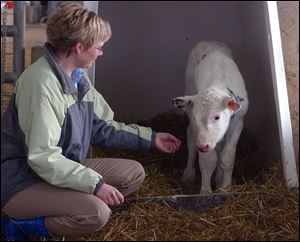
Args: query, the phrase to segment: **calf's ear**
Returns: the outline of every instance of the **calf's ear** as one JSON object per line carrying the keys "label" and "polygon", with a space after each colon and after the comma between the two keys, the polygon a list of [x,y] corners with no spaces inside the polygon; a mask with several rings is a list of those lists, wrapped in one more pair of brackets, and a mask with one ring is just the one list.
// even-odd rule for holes
{"label": "calf's ear", "polygon": [[192,97],[190,96],[185,96],[183,97],[177,97],[172,99],[172,102],[173,106],[174,106],[178,108],[187,108],[192,107],[193,101],[192,102]]}
{"label": "calf's ear", "polygon": [[241,105],[235,100],[231,98],[225,98],[224,102],[227,108],[230,110],[234,112],[238,111],[241,107]]}

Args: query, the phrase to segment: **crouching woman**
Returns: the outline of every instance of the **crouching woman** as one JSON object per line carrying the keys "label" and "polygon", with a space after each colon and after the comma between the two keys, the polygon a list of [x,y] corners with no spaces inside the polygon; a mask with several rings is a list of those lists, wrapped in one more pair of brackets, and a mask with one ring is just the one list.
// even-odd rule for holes
{"label": "crouching woman", "polygon": [[77,239],[99,230],[107,223],[111,214],[110,207],[122,204],[125,197],[137,190],[144,180],[145,173],[141,164],[134,160],[109,158],[87,159],[87,154],[91,144],[102,148],[148,150],[155,148],[167,153],[174,153],[179,149],[181,142],[175,137],[168,133],[155,132],[151,128],[121,123],[114,120],[113,112],[100,93],[92,86],[84,69],[90,67],[98,57],[103,55],[102,47],[111,37],[110,23],[78,4],[68,3],[61,6],[47,20],[47,43],[45,43],[45,54],[25,70],[18,79],[9,105],[1,121],[1,210],[5,215],[1,220],[1,235],[7,240],[31,240],[43,237],[48,240],[64,236],[69,239]]}

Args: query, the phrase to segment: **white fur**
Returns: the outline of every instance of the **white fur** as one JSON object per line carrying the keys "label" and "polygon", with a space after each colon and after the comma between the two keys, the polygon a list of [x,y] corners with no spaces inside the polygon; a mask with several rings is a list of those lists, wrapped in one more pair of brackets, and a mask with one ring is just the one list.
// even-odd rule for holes
{"label": "white fur", "polygon": [[[243,128],[243,117],[246,113],[248,108],[248,98],[243,78],[239,71],[237,66],[232,58],[231,50],[224,44],[216,42],[203,42],[197,44],[190,53],[186,69],[186,80],[185,95],[187,96],[175,98],[177,106],[183,107],[187,112],[190,120],[190,124],[187,131],[189,155],[187,165],[182,177],[183,181],[194,181],[195,177],[195,168],[194,164],[197,150],[199,157],[199,165],[202,177],[202,182],[201,193],[211,192],[211,177],[216,168],[216,175],[215,179],[217,187],[225,189],[231,185],[232,175],[235,160],[236,146]],[[234,111],[229,104],[230,100],[240,105],[239,109]],[[230,90],[234,93],[236,98],[230,94]]]}

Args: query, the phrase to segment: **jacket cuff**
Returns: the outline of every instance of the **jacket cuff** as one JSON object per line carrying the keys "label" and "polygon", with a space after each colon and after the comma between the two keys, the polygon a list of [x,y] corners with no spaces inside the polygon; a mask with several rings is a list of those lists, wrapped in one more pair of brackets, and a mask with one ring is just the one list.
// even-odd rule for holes
{"label": "jacket cuff", "polygon": [[151,147],[149,148],[153,149],[156,148],[155,140],[156,138],[156,131],[152,131],[151,140]]}
{"label": "jacket cuff", "polygon": [[97,183],[94,191],[93,193],[95,196],[100,189],[104,183],[104,182],[101,178],[98,183]]}

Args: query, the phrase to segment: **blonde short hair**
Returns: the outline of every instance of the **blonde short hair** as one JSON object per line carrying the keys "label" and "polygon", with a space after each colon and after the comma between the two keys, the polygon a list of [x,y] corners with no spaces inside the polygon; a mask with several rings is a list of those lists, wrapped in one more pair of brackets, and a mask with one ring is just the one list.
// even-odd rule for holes
{"label": "blonde short hair", "polygon": [[70,55],[74,46],[77,42],[81,42],[86,48],[90,48],[97,42],[101,41],[105,42],[109,40],[112,34],[111,29],[109,22],[103,19],[95,13],[91,11],[79,4],[75,3],[66,3],[68,4],[63,4],[53,13],[48,17],[47,26],[47,37],[48,41],[53,45],[55,50],[59,52],[67,53],[67,55]]}

